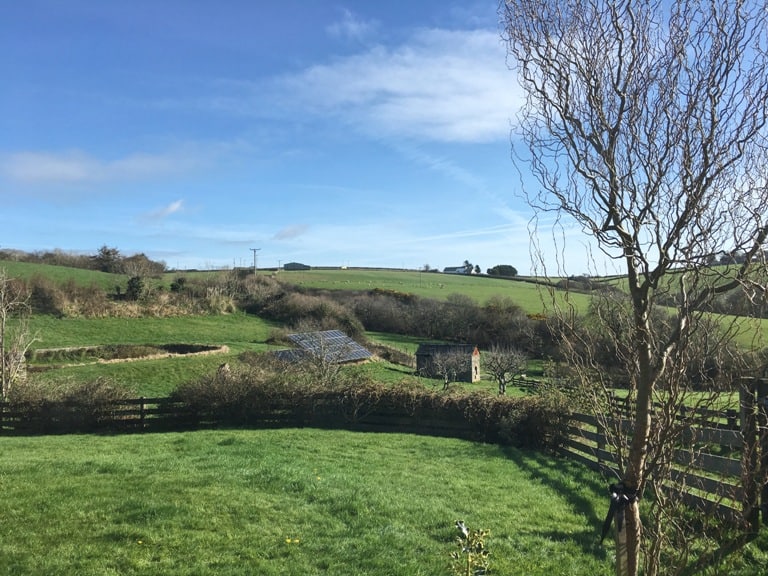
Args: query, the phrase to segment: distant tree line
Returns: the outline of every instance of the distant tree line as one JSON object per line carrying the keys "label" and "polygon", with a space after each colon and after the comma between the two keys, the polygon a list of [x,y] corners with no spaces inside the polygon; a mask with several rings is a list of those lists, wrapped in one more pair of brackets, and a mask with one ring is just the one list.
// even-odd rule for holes
{"label": "distant tree line", "polygon": [[491,268],[487,269],[487,274],[491,276],[514,277],[518,275],[517,269],[513,266],[503,264],[505,265],[497,265]]}
{"label": "distant tree line", "polygon": [[44,264],[100,271],[110,273],[147,277],[162,274],[168,269],[165,262],[152,260],[142,253],[125,256],[116,248],[104,245],[98,249],[95,254],[82,254],[57,250],[50,251],[28,252],[6,249],[0,251],[0,260]]}

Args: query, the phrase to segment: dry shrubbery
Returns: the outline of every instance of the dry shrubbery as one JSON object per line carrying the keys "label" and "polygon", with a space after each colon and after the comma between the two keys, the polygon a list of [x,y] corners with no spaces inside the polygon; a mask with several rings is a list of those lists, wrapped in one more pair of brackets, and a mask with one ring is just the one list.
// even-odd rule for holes
{"label": "dry shrubbery", "polygon": [[301,323],[315,330],[340,329],[353,338],[358,337],[364,333],[364,328],[353,312],[341,304],[325,297],[305,294],[297,292],[290,292],[275,300],[261,310],[261,314],[269,319],[290,324],[296,326]]}
{"label": "dry shrubbery", "polygon": [[63,284],[55,282],[43,276],[35,276],[30,279],[29,284],[31,295],[31,305],[36,311],[60,317],[73,316],[103,317],[108,316],[111,305],[104,291],[96,285],[84,286],[70,280]]}
{"label": "dry shrubbery", "polygon": [[114,421],[112,415],[115,405],[131,397],[130,392],[123,387],[116,385],[107,379],[100,378],[91,381],[75,383],[64,381],[48,382],[41,384],[32,379],[26,380],[15,387],[7,400],[14,411],[21,413],[22,422],[42,422],[42,432],[86,432],[98,430],[103,426],[110,426]]}
{"label": "dry shrubbery", "polygon": [[178,316],[194,314],[223,314],[235,312],[238,308],[235,298],[215,286],[201,287],[197,293],[188,292],[142,289],[141,294],[130,297],[120,291],[110,296],[98,285],[81,285],[70,279],[62,284],[42,276],[34,276],[27,282],[31,297],[30,302],[35,312],[60,317],[89,317],[94,318],[115,317],[126,318]]}

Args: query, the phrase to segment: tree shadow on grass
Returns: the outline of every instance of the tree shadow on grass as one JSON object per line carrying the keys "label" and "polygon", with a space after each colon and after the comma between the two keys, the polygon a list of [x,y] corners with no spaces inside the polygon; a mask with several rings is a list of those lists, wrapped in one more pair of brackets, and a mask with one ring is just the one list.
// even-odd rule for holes
{"label": "tree shadow on grass", "polygon": [[[503,448],[504,453],[518,468],[532,479],[538,481],[560,495],[568,504],[573,514],[585,517],[592,528],[578,532],[564,532],[556,528],[546,531],[529,531],[529,534],[539,535],[543,538],[555,541],[572,541],[579,545],[585,553],[591,554],[600,559],[605,559],[607,555],[606,548],[601,544],[600,539],[603,522],[610,503],[606,480],[602,480],[598,474],[579,464],[566,459],[529,450],[523,450],[508,446]],[[586,495],[593,493],[605,493],[604,509],[597,508],[593,498]]]}

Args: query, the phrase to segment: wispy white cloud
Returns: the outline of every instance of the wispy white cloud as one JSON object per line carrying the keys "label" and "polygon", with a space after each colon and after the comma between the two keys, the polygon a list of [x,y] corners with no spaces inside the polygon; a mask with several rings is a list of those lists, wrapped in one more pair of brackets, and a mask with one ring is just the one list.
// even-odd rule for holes
{"label": "wispy white cloud", "polygon": [[281,229],[273,236],[273,240],[291,240],[299,237],[305,234],[309,230],[309,226],[305,224],[299,224],[297,225],[291,225]]}
{"label": "wispy white cloud", "polygon": [[175,155],[134,154],[113,160],[103,160],[81,151],[71,151],[62,153],[40,152],[21,152],[9,155],[0,161],[0,173],[7,178],[16,182],[34,184],[79,184],[104,181],[148,178],[180,170],[190,162]]}
{"label": "wispy white cloud", "polygon": [[414,146],[410,144],[397,144],[395,147],[402,155],[412,162],[425,167],[471,189],[479,192],[485,191],[487,187],[485,181],[480,177],[443,156],[439,156],[426,150],[422,147]]}
{"label": "wispy white cloud", "polygon": [[[507,140],[516,114],[523,102],[524,96],[506,61],[506,49],[496,29],[453,30],[432,28],[417,30],[399,44],[369,43],[361,42],[361,49],[354,54],[331,58],[294,73],[266,79],[219,78],[208,83],[206,89],[189,99],[167,99],[153,103],[159,108],[188,109],[257,118],[274,117],[291,120],[328,119],[373,138],[441,142],[475,143]],[[329,27],[329,33],[370,38],[375,24],[357,19],[351,12],[344,12],[341,21]]]}
{"label": "wispy white cloud", "polygon": [[179,199],[167,205],[148,212],[145,217],[150,220],[161,220],[175,213],[181,212],[184,208],[184,204],[183,200]]}
{"label": "wispy white cloud", "polygon": [[327,33],[333,37],[358,41],[364,41],[372,35],[376,30],[378,26],[378,22],[371,20],[365,20],[357,16],[347,9],[342,9],[341,19],[333,23],[326,28]]}
{"label": "wispy white cloud", "polygon": [[505,65],[505,50],[497,32],[488,30],[457,31],[431,29],[418,31],[407,43],[394,47],[378,46],[359,54],[309,68],[298,74],[280,79],[286,99],[297,98],[305,111],[336,115],[342,120],[372,134],[449,142],[481,142],[508,138],[510,121],[518,103],[523,101],[513,75]]}

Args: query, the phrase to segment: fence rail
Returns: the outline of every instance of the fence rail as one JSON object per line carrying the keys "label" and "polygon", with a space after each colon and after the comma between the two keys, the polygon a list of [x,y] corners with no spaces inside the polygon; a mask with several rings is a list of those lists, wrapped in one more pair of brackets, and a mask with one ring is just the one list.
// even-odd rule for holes
{"label": "fence rail", "polygon": [[193,408],[182,402],[162,397],[127,399],[91,407],[84,407],[80,404],[52,403],[30,408],[0,402],[0,435],[53,434],[80,432],[148,432],[207,428],[236,425],[258,428],[295,427],[340,428],[363,431],[398,432],[462,438],[471,440],[492,441],[490,433],[481,426],[462,417],[457,410],[422,410],[417,414],[407,414],[402,408],[379,406],[359,412],[340,413],[336,404],[319,401],[310,409],[293,406],[290,402],[278,401],[247,412],[236,413]]}
{"label": "fence rail", "polygon": [[85,407],[81,404],[62,402],[42,404],[33,408],[28,406],[0,403],[0,433],[11,434],[33,434],[81,432],[107,430],[112,431],[133,431],[162,429],[182,425],[188,417],[183,405],[168,398],[139,398],[127,399]]}
{"label": "fence rail", "polygon": [[[681,411],[676,419],[680,424],[680,444],[672,453],[673,467],[671,477],[672,484],[665,487],[670,491],[677,490],[681,499],[686,503],[708,514],[717,514],[725,518],[743,520],[749,514],[755,522],[758,502],[762,511],[763,523],[768,523],[768,489],[764,482],[768,460],[768,426],[766,394],[768,390],[764,382],[758,388],[743,391],[740,398],[741,410],[698,410],[690,408]],[[587,414],[573,414],[567,429],[567,438],[560,450],[562,454],[598,471],[619,476],[619,463],[617,455],[612,449],[607,427],[614,433],[631,434],[632,422],[619,410],[615,416],[599,419]],[[750,480],[763,478],[763,483]]]}

